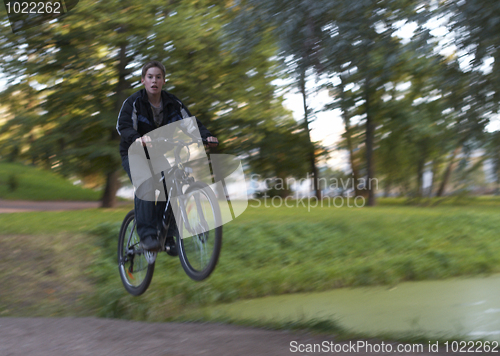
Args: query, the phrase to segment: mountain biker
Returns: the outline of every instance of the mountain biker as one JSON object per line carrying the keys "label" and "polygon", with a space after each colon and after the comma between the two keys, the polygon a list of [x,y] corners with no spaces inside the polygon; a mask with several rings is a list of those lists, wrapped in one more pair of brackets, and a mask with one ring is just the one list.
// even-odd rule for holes
{"label": "mountain biker", "polygon": [[[186,107],[178,98],[162,89],[165,82],[165,68],[161,62],[151,61],[144,65],[142,69],[141,82],[145,87],[125,100],[119,114],[116,128],[121,137],[120,150],[123,167],[131,180],[128,152],[130,145],[136,141],[142,142],[142,145],[146,147],[151,139],[147,134],[157,128],[182,119],[181,108],[192,116]],[[160,243],[158,239],[158,229],[161,223],[161,219],[167,203],[142,200],[134,196],[134,206],[137,229],[141,242],[141,248],[153,251],[160,249]],[[170,225],[166,242],[168,254],[177,255],[174,238],[177,233],[176,223]],[[208,142],[209,147],[214,147],[218,145],[218,141],[198,119],[196,118],[201,137]]]}

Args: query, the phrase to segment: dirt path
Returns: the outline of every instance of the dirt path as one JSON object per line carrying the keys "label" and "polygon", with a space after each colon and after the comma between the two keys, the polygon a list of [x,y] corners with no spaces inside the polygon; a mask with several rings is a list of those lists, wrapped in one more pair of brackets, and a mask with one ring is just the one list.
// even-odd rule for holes
{"label": "dirt path", "polygon": [[[453,355],[445,352],[438,353],[396,352],[397,344],[391,344],[393,351],[372,353],[360,352],[298,352],[299,344],[320,344],[324,342],[336,344],[346,344],[347,350],[349,342],[337,343],[333,338],[281,331],[273,331],[219,324],[171,323],[152,323],[92,318],[62,318],[58,319],[30,318],[0,318],[0,355],[7,356],[21,355],[40,356],[78,356],[89,355],[124,356],[131,355],[191,356],[195,355],[232,356],[253,356],[268,355],[272,356],[291,355],[441,355]],[[424,350],[427,351],[428,345],[424,345]],[[297,344],[290,344],[296,340]]]}
{"label": "dirt path", "polygon": [[[76,201],[21,201],[1,200],[0,198],[0,213],[28,212],[31,211],[55,211],[72,210],[96,208],[100,207],[100,202]],[[130,202],[118,202],[118,205],[128,205],[133,204]]]}

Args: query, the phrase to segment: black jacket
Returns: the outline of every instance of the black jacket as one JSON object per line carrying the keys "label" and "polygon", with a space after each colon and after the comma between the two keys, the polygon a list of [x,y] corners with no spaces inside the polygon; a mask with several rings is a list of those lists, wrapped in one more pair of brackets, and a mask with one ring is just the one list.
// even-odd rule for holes
{"label": "black jacket", "polygon": [[[125,100],[119,114],[116,128],[121,137],[120,148],[120,153],[122,157],[127,156],[130,145],[138,138],[157,128],[154,122],[153,114],[145,88],[135,93]],[[162,90],[161,95],[163,106],[163,120],[160,126],[182,119],[181,109],[185,109],[189,116],[193,116],[180,100],[173,95],[167,92]],[[198,128],[203,139],[213,135],[205,128],[201,122],[197,119]]]}

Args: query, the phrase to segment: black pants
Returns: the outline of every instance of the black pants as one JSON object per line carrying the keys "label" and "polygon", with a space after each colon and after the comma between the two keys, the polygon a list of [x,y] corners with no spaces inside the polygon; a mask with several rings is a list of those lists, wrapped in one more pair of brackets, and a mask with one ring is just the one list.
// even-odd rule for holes
{"label": "black pants", "polygon": [[[162,217],[166,207],[166,202],[162,201],[158,202],[142,200],[140,199],[134,194],[134,203],[135,217],[137,225],[137,231],[141,240],[148,236],[156,236],[161,227]],[[177,227],[175,223],[175,219],[172,219],[172,222],[169,227],[167,234],[167,236],[178,236]],[[131,180],[131,176],[128,156],[124,156],[122,159],[122,165]]]}

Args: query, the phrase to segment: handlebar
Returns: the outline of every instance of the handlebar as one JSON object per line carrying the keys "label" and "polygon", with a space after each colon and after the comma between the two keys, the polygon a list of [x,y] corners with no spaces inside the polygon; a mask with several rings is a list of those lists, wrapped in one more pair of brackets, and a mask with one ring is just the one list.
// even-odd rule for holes
{"label": "handlebar", "polygon": [[149,142],[146,143],[170,143],[175,145],[188,146],[195,143],[202,143],[205,145],[207,145],[211,143],[204,139],[194,139],[190,142],[186,142],[181,140],[176,140],[164,138],[159,138],[153,139]]}
{"label": "handlebar", "polygon": [[147,148],[151,148],[155,144],[161,144],[166,145],[166,152],[174,149],[174,156],[176,164],[189,161],[191,153],[188,147],[187,152],[187,158],[181,161],[180,154],[183,148],[193,144],[198,144],[202,143],[206,146],[208,146],[212,143],[216,143],[218,146],[218,142],[210,142],[205,139],[191,136],[192,141],[186,141],[179,139],[166,138],[162,137],[157,137],[152,140],[149,136],[150,141],[143,141],[143,145],[146,152],[147,157],[149,160],[149,153]]}
{"label": "handlebar", "polygon": [[[179,139],[177,140],[159,137],[145,143],[149,144],[153,144],[157,143],[164,144],[169,144],[175,146],[167,150],[174,149],[174,155],[176,164],[181,163],[180,153],[183,148],[189,146],[193,144],[198,144],[202,143],[206,145],[210,143],[207,140],[194,138],[190,141],[184,141]],[[191,153],[188,147],[187,152],[187,158],[183,161],[189,161]]]}

